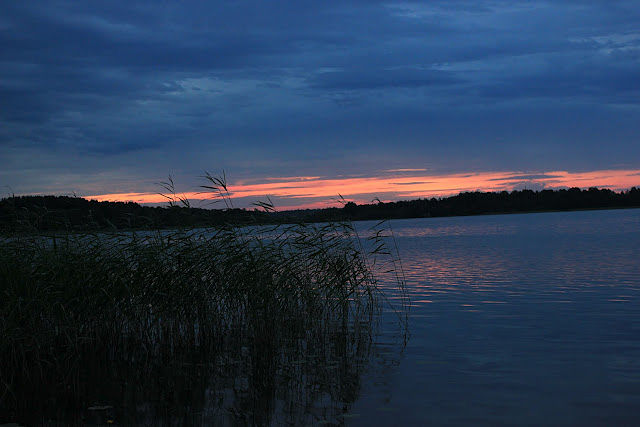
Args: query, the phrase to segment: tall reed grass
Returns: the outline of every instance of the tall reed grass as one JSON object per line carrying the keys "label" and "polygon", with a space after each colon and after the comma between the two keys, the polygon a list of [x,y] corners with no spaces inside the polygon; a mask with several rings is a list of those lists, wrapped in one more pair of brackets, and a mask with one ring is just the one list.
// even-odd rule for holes
{"label": "tall reed grass", "polygon": [[[383,231],[374,232],[367,246],[351,223],[326,223],[247,227],[224,225],[213,228],[53,235],[5,236],[0,244],[0,420],[24,422],[78,424],[98,417],[123,423],[196,421],[221,423],[238,422],[260,424],[333,420],[343,415],[358,395],[360,374],[368,359],[375,332],[375,317],[383,298],[375,276],[381,256],[397,262],[385,245]],[[232,202],[224,179],[207,175],[207,188],[227,203]],[[259,205],[268,210],[273,206],[268,202]]]}

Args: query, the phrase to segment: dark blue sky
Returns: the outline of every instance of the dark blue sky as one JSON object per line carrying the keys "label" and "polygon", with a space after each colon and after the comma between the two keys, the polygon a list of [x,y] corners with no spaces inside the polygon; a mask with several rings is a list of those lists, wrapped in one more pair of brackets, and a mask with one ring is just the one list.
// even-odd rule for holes
{"label": "dark blue sky", "polygon": [[542,172],[640,168],[640,5],[639,1],[483,1],[448,0],[421,2],[331,1],[221,1],[181,2],[114,0],[109,2],[75,1],[1,1],[0,26],[0,183],[6,191],[89,194],[154,191],[154,184],[171,172],[186,186],[194,186],[203,170],[226,169],[234,179],[298,176],[378,176],[388,169],[420,168],[434,174],[498,171]]}

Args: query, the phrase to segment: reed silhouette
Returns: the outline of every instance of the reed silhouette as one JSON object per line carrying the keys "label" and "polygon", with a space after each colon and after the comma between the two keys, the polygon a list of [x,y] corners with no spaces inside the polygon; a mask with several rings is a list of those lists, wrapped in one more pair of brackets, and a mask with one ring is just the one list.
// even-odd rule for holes
{"label": "reed silhouette", "polygon": [[[340,422],[358,396],[362,372],[375,349],[376,314],[384,301],[376,280],[376,271],[399,266],[383,222],[365,243],[349,221],[318,224],[257,225],[250,227],[227,224],[204,228],[183,227],[171,230],[31,234],[15,233],[0,240],[0,419],[31,424],[136,423],[159,424],[193,423],[246,424]],[[208,175],[206,188],[233,208],[225,178]],[[273,211],[270,201],[258,203],[264,212]],[[170,203],[188,204],[169,193]],[[398,268],[398,287],[405,284]],[[407,307],[396,307],[400,315]]]}

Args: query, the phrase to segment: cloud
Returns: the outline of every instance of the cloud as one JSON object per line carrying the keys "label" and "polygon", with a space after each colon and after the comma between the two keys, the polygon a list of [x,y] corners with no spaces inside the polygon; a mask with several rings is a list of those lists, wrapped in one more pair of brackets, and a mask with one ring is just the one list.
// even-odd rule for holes
{"label": "cloud", "polygon": [[[578,170],[639,167],[640,80],[636,73],[640,66],[640,12],[635,1],[572,1],[561,2],[438,0],[430,2],[312,1],[161,3],[145,0],[115,0],[106,7],[91,2],[55,1],[7,2],[0,18],[0,151],[4,170],[0,178],[18,192],[53,191],[87,190],[94,176],[112,177],[102,183],[102,193],[124,186],[142,191],[173,169],[193,178],[204,169],[225,168],[246,180],[288,175],[370,175],[379,170],[427,167],[435,173],[512,169],[525,170]],[[35,155],[39,168],[30,167]],[[130,180],[123,184],[117,174]]]}
{"label": "cloud", "polygon": [[[563,175],[543,174],[525,174],[521,175],[513,175],[509,176],[509,180],[526,180],[526,182],[533,180],[542,180],[556,178],[561,178]],[[504,181],[504,177],[499,177],[497,178],[492,178],[491,181]]]}
{"label": "cloud", "polygon": [[[470,174],[454,174],[419,176],[391,176],[383,175],[363,177],[344,177],[335,179],[318,177],[296,177],[290,180],[284,179],[273,179],[266,183],[229,183],[230,195],[237,207],[250,207],[253,201],[270,197],[279,202],[279,206],[284,208],[299,207],[304,208],[317,207],[320,202],[330,206],[337,206],[341,203],[335,198],[340,194],[347,199],[367,203],[377,197],[383,200],[392,200],[449,196],[466,191],[498,191],[520,189],[531,189],[581,187],[586,188],[594,186],[619,190],[624,190],[639,184],[638,170],[598,170],[585,172],[576,172],[558,171],[534,174],[524,174],[517,172],[481,172]],[[141,203],[162,203],[166,199],[157,193],[116,193],[88,196],[86,198],[99,200],[134,201]],[[182,192],[188,199],[207,200],[207,194],[200,192]]]}
{"label": "cloud", "polygon": [[441,86],[455,83],[459,81],[451,73],[437,70],[403,69],[381,69],[379,70],[362,70],[332,71],[320,73],[315,76],[311,79],[311,87],[318,89],[334,89],[351,90],[374,89],[397,88],[401,87],[410,88],[429,86]]}

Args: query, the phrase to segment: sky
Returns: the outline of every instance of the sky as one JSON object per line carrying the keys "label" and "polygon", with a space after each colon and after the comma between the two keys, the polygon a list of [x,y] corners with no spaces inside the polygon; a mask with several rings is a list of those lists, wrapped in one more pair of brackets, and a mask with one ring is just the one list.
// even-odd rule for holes
{"label": "sky", "polygon": [[0,1],[0,194],[74,194],[104,200],[160,201],[158,183],[172,175],[180,192],[198,200],[202,174],[225,172],[238,207],[268,195],[281,207],[318,207],[334,204],[337,194],[358,202],[444,196],[462,191],[601,186],[618,189],[640,186],[640,5],[637,0],[567,1],[436,0],[420,2],[338,1],[119,1]]}

